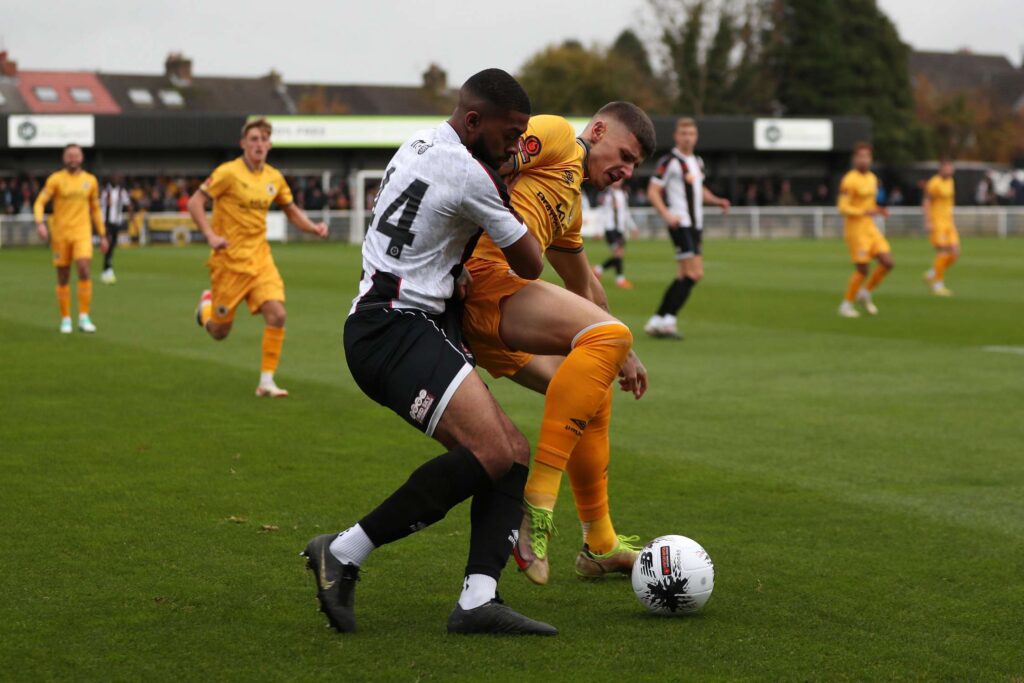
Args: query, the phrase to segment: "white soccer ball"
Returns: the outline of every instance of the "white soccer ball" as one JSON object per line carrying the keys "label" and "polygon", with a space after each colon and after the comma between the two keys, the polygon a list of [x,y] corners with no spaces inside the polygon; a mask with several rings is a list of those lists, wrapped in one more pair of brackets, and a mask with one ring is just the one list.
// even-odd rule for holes
{"label": "white soccer ball", "polygon": [[667,535],[656,538],[645,546],[638,555],[632,570],[632,585],[637,598],[647,609],[656,614],[675,615],[692,613],[701,609],[710,597],[714,586],[714,565],[704,548],[694,540],[680,535]]}

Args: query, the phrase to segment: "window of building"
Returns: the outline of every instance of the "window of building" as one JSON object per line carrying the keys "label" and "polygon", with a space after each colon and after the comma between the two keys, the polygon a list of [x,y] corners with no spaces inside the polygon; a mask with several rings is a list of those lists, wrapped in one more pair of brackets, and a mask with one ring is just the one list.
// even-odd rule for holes
{"label": "window of building", "polygon": [[152,106],[154,102],[153,96],[148,90],[139,88],[133,88],[128,91],[129,98],[136,106]]}
{"label": "window of building", "polygon": [[179,92],[172,90],[159,90],[159,96],[164,105],[170,107],[183,107],[185,103],[183,97]]}
{"label": "window of building", "polygon": [[73,101],[77,103],[90,103],[94,101],[94,97],[92,92],[90,89],[83,87],[73,87],[68,90]]}
{"label": "window of building", "polygon": [[59,98],[57,91],[55,88],[48,86],[36,86],[33,90],[36,97],[43,102],[57,102]]}

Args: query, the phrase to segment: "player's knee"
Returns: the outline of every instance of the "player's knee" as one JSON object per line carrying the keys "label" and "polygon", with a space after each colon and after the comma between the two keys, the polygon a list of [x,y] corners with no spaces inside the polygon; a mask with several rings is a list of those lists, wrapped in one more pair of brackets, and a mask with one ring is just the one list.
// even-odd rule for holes
{"label": "player's knee", "polygon": [[508,466],[510,467],[514,464],[520,464],[528,466],[530,459],[530,444],[524,435],[517,429],[513,427],[509,430],[508,437]]}
{"label": "player's knee", "polygon": [[285,326],[286,318],[287,317],[286,312],[282,305],[278,307],[268,308],[264,313],[265,322],[267,326],[272,327],[281,328]]}
{"label": "player's knee", "polygon": [[695,269],[690,272],[688,277],[695,283],[701,281],[704,276],[704,271],[701,269]]}
{"label": "player's knee", "polygon": [[212,323],[208,323],[206,329],[209,335],[216,341],[224,340],[229,334],[231,328],[227,325],[220,325]]}

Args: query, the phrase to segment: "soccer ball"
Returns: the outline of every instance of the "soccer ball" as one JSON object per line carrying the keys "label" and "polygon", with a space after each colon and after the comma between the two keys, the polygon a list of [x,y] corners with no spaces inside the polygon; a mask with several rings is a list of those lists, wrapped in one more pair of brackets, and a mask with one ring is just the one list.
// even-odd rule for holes
{"label": "soccer ball", "polygon": [[704,548],[694,540],[680,535],[666,535],[654,539],[641,550],[632,569],[632,586],[639,601],[650,611],[657,614],[676,615],[692,613],[701,609],[710,597],[714,586],[714,565]]}

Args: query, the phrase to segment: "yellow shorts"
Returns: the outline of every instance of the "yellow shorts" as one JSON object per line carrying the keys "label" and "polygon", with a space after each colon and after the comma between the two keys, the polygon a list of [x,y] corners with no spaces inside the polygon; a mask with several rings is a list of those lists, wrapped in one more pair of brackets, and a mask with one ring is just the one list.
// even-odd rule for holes
{"label": "yellow shorts", "polygon": [[937,248],[943,248],[958,247],[960,243],[959,235],[955,225],[936,225],[929,235],[929,239],[932,245]]}
{"label": "yellow shorts", "polygon": [[866,229],[861,229],[851,232],[845,232],[844,237],[852,262],[856,264],[862,264],[867,263],[880,254],[891,252],[890,244],[877,228],[872,226]]}
{"label": "yellow shorts", "polygon": [[284,283],[275,265],[271,263],[260,270],[259,274],[253,275],[219,267],[211,268],[212,311],[211,320],[216,323],[228,323],[233,320],[236,308],[242,301],[246,301],[252,314],[258,313],[262,305],[268,301],[285,301]]}
{"label": "yellow shorts", "polygon": [[479,258],[472,258],[465,264],[472,278],[468,296],[464,302],[463,330],[465,338],[479,365],[484,368],[495,378],[509,377],[515,374],[531,360],[534,355],[509,349],[500,338],[501,307],[503,301],[530,283],[513,273],[507,264]]}
{"label": "yellow shorts", "polygon": [[79,260],[84,259],[91,259],[93,255],[93,248],[91,236],[87,238],[69,239],[53,238],[51,241],[51,248],[53,255],[53,264],[57,267],[66,267]]}

